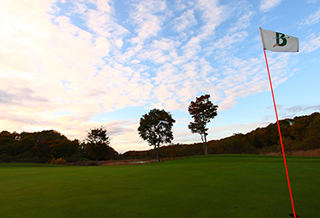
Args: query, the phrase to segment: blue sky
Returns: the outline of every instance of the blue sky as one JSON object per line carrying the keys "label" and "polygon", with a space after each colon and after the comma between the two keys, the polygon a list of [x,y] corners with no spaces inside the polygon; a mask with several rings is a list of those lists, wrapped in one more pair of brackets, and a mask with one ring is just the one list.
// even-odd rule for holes
{"label": "blue sky", "polygon": [[210,94],[212,103],[219,105],[218,115],[209,125],[209,140],[222,138],[237,133],[246,133],[256,128],[265,126],[276,121],[261,42],[259,28],[280,32],[299,38],[300,53],[278,53],[267,51],[268,60],[280,119],[310,114],[320,110],[320,71],[320,0],[247,0],[193,0],[116,0],[80,0],[76,1],[58,0],[3,0],[0,4],[0,130],[17,131],[39,131],[47,129],[55,129],[70,138],[83,140],[89,129],[105,125],[112,139],[111,146],[122,153],[128,150],[144,150],[152,148],[139,137],[137,131],[140,117],[154,108],[164,109],[172,114],[176,122],[174,126],[174,143],[191,143],[201,141],[199,135],[192,134],[187,127],[191,119],[187,111],[190,101],[203,94]]}

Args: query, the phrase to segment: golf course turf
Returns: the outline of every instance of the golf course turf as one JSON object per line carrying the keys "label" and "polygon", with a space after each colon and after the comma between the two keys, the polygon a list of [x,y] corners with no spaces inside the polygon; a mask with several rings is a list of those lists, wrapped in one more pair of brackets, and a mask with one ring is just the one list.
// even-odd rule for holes
{"label": "golf course turf", "polygon": [[[139,165],[86,167],[74,166],[62,166],[42,164],[0,163],[0,216],[9,218],[86,217],[191,217],[209,217],[226,218],[230,217],[261,218],[275,218],[288,217],[292,210],[282,156],[232,155],[211,155],[186,158],[151,164]],[[291,185],[296,212],[302,217],[320,217],[320,158],[300,157],[288,157],[287,161]]]}

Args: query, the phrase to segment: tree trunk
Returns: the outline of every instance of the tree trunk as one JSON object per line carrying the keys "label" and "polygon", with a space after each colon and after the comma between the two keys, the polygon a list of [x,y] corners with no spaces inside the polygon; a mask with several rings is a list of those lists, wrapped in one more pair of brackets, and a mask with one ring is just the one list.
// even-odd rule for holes
{"label": "tree trunk", "polygon": [[208,149],[207,142],[206,135],[204,135],[205,143],[204,152],[206,156],[208,153]]}
{"label": "tree trunk", "polygon": [[203,143],[203,150],[205,155],[209,154],[208,153],[207,144],[206,133],[202,134],[199,135],[201,135],[201,139]]}
{"label": "tree trunk", "polygon": [[98,167],[98,159],[96,159],[96,164]]}
{"label": "tree trunk", "polygon": [[155,151],[158,161],[159,163],[160,161],[159,149],[159,145],[155,145]]}

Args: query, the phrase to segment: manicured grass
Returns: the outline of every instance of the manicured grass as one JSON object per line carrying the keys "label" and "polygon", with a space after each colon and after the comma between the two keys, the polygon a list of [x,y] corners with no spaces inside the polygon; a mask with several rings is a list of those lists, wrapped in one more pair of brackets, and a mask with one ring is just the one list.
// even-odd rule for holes
{"label": "manicured grass", "polygon": [[[267,218],[288,217],[292,211],[282,157],[240,155],[214,156],[194,157],[153,164],[143,165],[84,167],[43,167],[43,165],[23,164],[13,167],[8,164],[0,164],[0,211],[1,217],[41,218],[48,217],[159,217],[223,217]],[[287,159],[296,212],[303,217],[320,217],[320,194],[320,158],[287,157]]]}

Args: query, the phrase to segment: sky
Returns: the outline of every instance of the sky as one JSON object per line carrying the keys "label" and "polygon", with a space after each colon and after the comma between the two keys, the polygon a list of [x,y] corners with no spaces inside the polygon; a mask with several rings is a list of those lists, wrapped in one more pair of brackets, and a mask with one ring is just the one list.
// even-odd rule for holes
{"label": "sky", "polygon": [[209,130],[208,140],[220,139],[238,133],[247,133],[259,127],[264,127],[276,121],[261,40],[259,28],[280,32],[299,38],[300,51],[296,53],[285,53],[266,51],[278,110],[279,119],[292,118],[320,111],[320,0],[132,0],[0,0],[0,131],[32,132],[53,129],[62,133],[72,140],[76,138],[82,141],[90,129],[102,126],[106,128],[111,139],[111,146],[120,153],[130,150],[147,150],[153,148],[140,138],[137,131],[140,118],[154,108],[163,109],[170,113],[176,121],[173,128],[174,136],[172,143],[188,143],[201,142],[200,135],[191,133],[187,126],[192,119],[187,110],[191,101],[204,94],[210,94],[210,100],[218,106],[218,115],[208,124]]}

